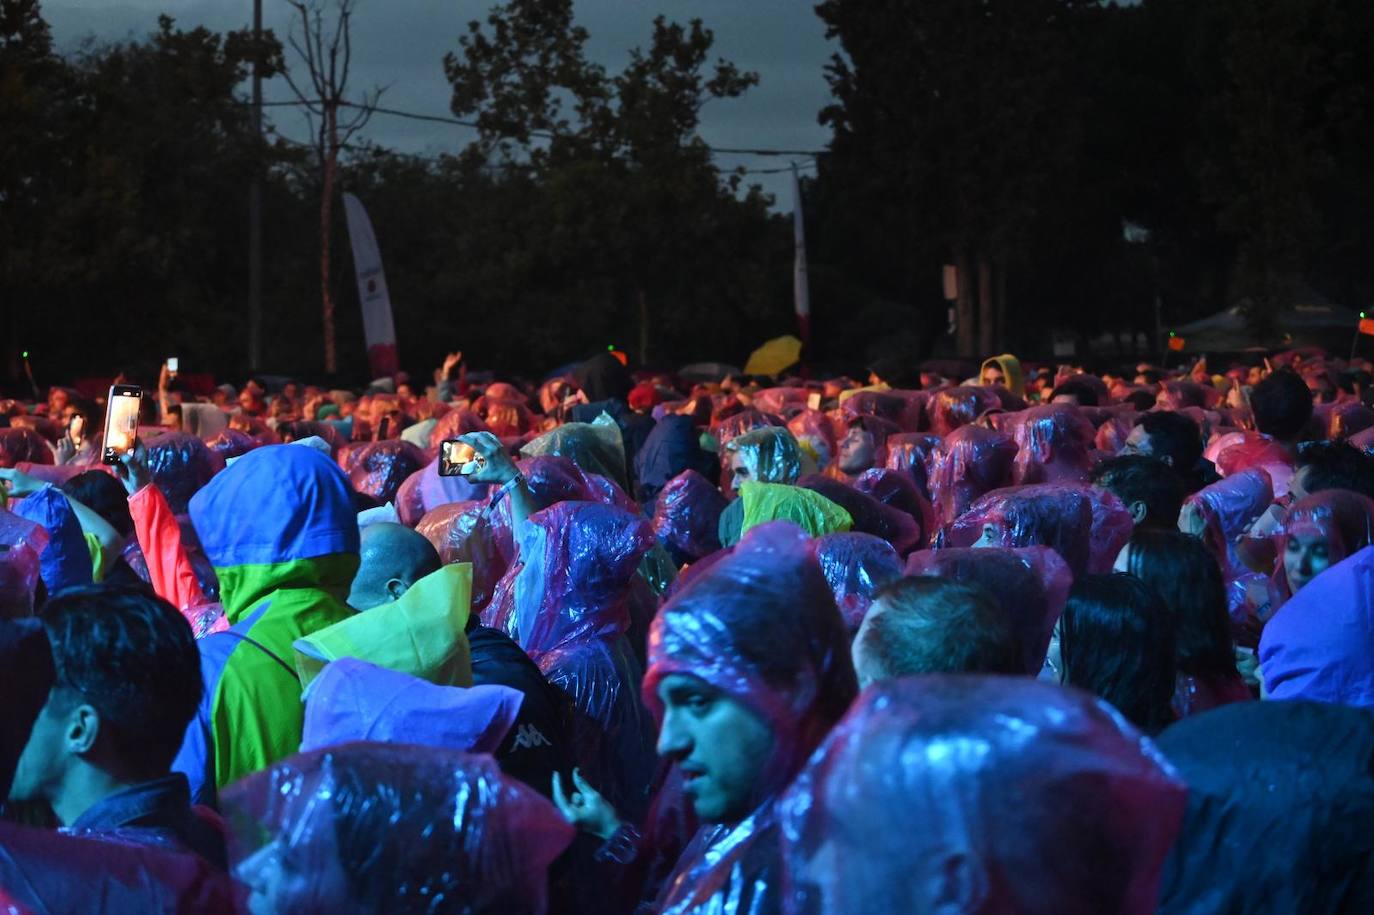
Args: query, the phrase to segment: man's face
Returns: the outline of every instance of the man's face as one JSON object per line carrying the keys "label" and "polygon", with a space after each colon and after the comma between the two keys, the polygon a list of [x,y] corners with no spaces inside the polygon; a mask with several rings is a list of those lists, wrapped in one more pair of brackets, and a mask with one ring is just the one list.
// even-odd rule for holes
{"label": "man's face", "polygon": [[1005,386],[1005,376],[1001,369],[994,365],[989,365],[983,369],[981,381],[983,386]]}
{"label": "man's face", "polygon": [[1327,534],[1317,530],[1304,530],[1289,533],[1283,557],[1284,569],[1292,590],[1295,594],[1316,576],[1327,569],[1331,565],[1330,546]]}
{"label": "man's face", "polygon": [[732,492],[738,492],[742,484],[753,479],[752,472],[748,462],[742,452],[733,452],[730,459],[731,481],[730,485]]}
{"label": "man's face", "polygon": [[1129,454],[1158,457],[1166,463],[1172,464],[1172,458],[1168,455],[1157,454],[1152,440],[1142,425],[1136,425],[1132,430],[1125,443],[1123,450],[1123,454]]}
{"label": "man's face", "polygon": [[840,443],[839,452],[839,469],[849,475],[859,474],[873,466],[876,448],[873,434],[856,426],[849,429],[848,433]]}
{"label": "man's face", "polygon": [[973,548],[991,548],[1003,546],[1003,539],[1002,526],[995,522],[989,522],[984,524],[980,538],[973,544]]}
{"label": "man's face", "polygon": [[734,823],[748,816],[758,801],[758,790],[774,746],[773,731],[760,717],[735,700],[696,677],[672,673],[659,682],[657,694],[665,709],[657,747],[659,753],[675,762],[684,777],[684,791],[691,799],[698,818],[707,823]]}
{"label": "man's face", "polygon": [[71,690],[58,687],[51,691],[48,700],[36,718],[19,760],[9,796],[12,801],[51,800],[64,777],[70,753],[67,739],[78,698]]}

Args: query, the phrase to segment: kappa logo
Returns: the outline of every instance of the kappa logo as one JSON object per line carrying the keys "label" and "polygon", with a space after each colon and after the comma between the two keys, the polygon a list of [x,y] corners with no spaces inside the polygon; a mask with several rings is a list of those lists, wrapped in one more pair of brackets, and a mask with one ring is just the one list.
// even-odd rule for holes
{"label": "kappa logo", "polygon": [[552,746],[551,742],[532,724],[520,725],[512,749],[531,749],[543,746]]}

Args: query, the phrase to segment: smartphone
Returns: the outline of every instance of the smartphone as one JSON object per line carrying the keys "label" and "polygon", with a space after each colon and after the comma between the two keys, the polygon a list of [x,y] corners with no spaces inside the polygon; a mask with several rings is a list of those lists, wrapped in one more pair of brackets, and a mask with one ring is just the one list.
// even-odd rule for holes
{"label": "smartphone", "polygon": [[379,441],[389,440],[392,436],[391,433],[393,422],[391,417],[384,417],[379,422],[375,439]]}
{"label": "smartphone", "polygon": [[179,358],[174,356],[172,357],[168,357],[166,361],[168,372],[175,375],[179,370]]}
{"label": "smartphone", "polygon": [[475,450],[469,445],[455,439],[441,442],[439,467],[438,472],[440,476],[451,476],[462,475],[463,466],[473,461],[476,457]]}
{"label": "smartphone", "polygon": [[84,439],[85,424],[86,420],[83,414],[78,413],[74,413],[69,420],[67,428],[67,435],[70,442],[76,447],[80,447]]}
{"label": "smartphone", "polygon": [[121,456],[132,453],[136,442],[142,395],[140,386],[116,384],[109,389],[104,430],[102,462],[111,465],[118,463]]}

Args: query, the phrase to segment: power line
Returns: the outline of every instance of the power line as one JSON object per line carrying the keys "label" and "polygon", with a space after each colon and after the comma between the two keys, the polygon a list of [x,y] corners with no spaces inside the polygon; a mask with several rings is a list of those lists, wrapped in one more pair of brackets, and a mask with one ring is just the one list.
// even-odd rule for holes
{"label": "power line", "polygon": [[[341,100],[340,107],[368,109],[375,113],[412,120],[448,124],[476,129],[480,127],[478,123],[451,117],[425,114],[375,106],[366,106]],[[797,150],[754,148],[715,147],[708,144],[706,148],[712,155],[750,155],[763,157],[804,156],[814,158],[822,154],[821,150]],[[286,101],[264,102],[263,106],[278,107],[298,107],[316,105],[320,103],[307,100],[290,100]],[[530,135],[545,139],[553,139],[557,136],[550,131],[530,131]],[[772,172],[757,170],[749,173],[767,174]],[[790,167],[778,171],[790,170]]]}

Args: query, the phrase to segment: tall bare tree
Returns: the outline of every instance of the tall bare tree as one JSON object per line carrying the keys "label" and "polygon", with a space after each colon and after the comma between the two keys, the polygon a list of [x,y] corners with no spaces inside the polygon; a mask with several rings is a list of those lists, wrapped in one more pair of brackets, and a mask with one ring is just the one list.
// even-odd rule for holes
{"label": "tall bare tree", "polygon": [[351,20],[357,0],[285,0],[296,12],[298,18],[287,37],[289,46],[305,65],[310,82],[299,80],[287,70],[282,73],[306,112],[321,170],[320,231],[320,277],[326,373],[337,372],[337,352],[330,262],[334,192],[339,153],[369,120],[384,90],[379,86],[364,94],[361,103],[350,102],[346,95],[351,62]]}

